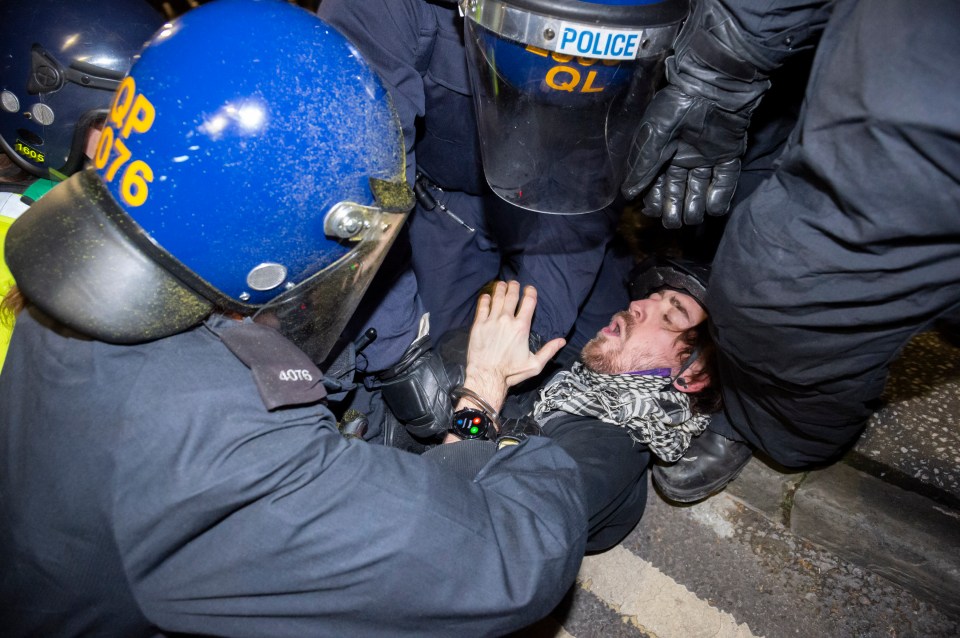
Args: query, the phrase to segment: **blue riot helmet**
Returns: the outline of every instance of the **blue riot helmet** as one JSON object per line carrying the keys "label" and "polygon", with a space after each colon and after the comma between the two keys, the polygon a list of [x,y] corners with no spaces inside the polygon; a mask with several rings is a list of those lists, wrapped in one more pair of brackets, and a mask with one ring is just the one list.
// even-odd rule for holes
{"label": "blue riot helmet", "polygon": [[20,167],[40,178],[72,173],[82,168],[87,129],[102,122],[113,94],[143,44],[164,22],[164,17],[145,0],[104,0],[93,4],[72,0],[38,0],[29,2],[5,2],[0,5],[0,147]]}
{"label": "blue riot helmet", "polygon": [[11,226],[6,245],[8,262],[23,293],[46,312],[76,331],[113,343],[134,343],[167,336],[194,326],[213,310],[234,311],[276,327],[318,361],[323,360],[353,311],[412,206],[414,198],[405,180],[404,151],[399,120],[380,80],[346,39],[310,12],[281,0],[216,0],[185,13],[155,34],[115,93],[92,166],[55,187]]}
{"label": "blue riot helmet", "polygon": [[539,212],[563,214],[585,213],[601,209],[615,200],[625,173],[630,142],[644,110],[662,80],[665,59],[688,10],[688,0],[460,0],[465,18],[465,40],[478,121],[483,168],[488,184],[495,193],[512,204]]}

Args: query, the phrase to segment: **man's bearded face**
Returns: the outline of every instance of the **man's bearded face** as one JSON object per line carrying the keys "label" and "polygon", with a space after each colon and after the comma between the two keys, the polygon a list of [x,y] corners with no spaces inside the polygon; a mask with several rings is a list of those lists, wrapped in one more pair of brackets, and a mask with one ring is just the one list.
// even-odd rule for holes
{"label": "man's bearded face", "polygon": [[662,368],[669,368],[672,374],[676,372],[681,364],[680,359],[684,344],[678,339],[683,332],[700,324],[707,318],[706,312],[691,295],[671,290],[663,290],[652,294],[648,298],[632,302],[627,310],[615,314],[608,326],[602,329],[583,349],[581,357],[587,367],[596,372],[608,374],[618,374]]}

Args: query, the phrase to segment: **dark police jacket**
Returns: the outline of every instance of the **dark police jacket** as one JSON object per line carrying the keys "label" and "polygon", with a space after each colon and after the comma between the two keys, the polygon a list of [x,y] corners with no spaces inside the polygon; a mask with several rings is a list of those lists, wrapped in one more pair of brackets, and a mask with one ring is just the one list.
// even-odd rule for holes
{"label": "dark police jacket", "polygon": [[[284,380],[302,384],[303,396],[316,396],[310,382],[319,379],[292,353],[276,355],[277,333],[254,324],[215,317],[187,332],[146,344],[116,346],[73,335],[35,310],[20,314],[0,385],[0,623],[4,636],[146,636],[175,633],[241,636],[399,636],[502,635],[546,615],[572,584],[585,548],[586,520],[580,473],[571,458],[547,438],[497,453],[472,481],[450,474],[423,457],[342,437],[323,402],[295,406],[298,391],[284,392]],[[258,342],[270,343],[270,365],[263,368],[255,358]],[[242,328],[250,333],[238,340],[229,333]]]}
{"label": "dark police jacket", "polygon": [[855,441],[881,398],[890,365],[904,344],[942,313],[960,307],[960,110],[960,84],[954,71],[960,61],[956,1],[938,0],[919,3],[879,1],[730,0],[744,29],[773,49],[803,45],[813,26],[822,27],[801,116],[774,174],[731,214],[715,258],[707,301],[719,350],[726,413],[743,436],[783,465],[800,467],[834,460]]}

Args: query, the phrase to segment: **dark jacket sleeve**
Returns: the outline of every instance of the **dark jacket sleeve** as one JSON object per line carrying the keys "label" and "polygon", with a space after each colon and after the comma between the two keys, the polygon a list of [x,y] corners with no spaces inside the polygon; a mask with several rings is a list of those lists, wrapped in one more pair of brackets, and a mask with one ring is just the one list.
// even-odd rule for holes
{"label": "dark jacket sleeve", "polygon": [[834,4],[833,0],[721,0],[737,20],[745,33],[758,45],[771,50],[771,58],[781,59],[791,54],[808,48],[815,45],[829,17]]}
{"label": "dark jacket sleeve", "polygon": [[644,513],[647,495],[646,473],[651,461],[651,455],[647,447],[632,440],[626,428],[617,427],[594,418],[557,412],[546,414],[541,420],[544,435],[558,443],[577,463],[583,476],[588,512],[589,536],[587,546],[589,552],[604,551],[621,542],[635,527]]}
{"label": "dark jacket sleeve", "polygon": [[[398,636],[503,635],[545,616],[574,582],[585,546],[586,516],[581,476],[576,464],[559,446],[544,438],[499,453],[472,480],[450,474],[426,459],[394,449],[341,438],[330,414],[323,406],[265,412],[243,373],[221,364],[207,373],[217,374],[223,386],[235,388],[230,400],[207,406],[199,395],[173,391],[162,399],[149,395],[157,380],[145,375],[128,408],[137,436],[118,456],[114,517],[117,541],[132,590],[145,616],[167,631],[230,636]],[[177,417],[192,426],[171,428]]]}
{"label": "dark jacket sleeve", "polygon": [[707,301],[718,348],[725,407],[732,424],[748,440],[783,465],[801,467],[835,460],[851,446],[880,402],[890,365],[910,338],[958,303],[960,215],[960,112],[956,107],[960,92],[955,69],[960,61],[960,41],[956,36],[957,3],[952,0],[905,3],[892,0],[865,2],[837,2],[817,51],[801,117],[773,176],[735,211],[725,229],[713,265]]}

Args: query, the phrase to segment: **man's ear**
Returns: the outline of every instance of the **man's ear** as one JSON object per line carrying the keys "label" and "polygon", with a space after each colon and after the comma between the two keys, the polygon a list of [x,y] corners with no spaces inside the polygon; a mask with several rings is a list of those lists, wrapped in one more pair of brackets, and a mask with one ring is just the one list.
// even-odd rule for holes
{"label": "man's ear", "polygon": [[673,382],[673,386],[677,391],[685,393],[696,393],[704,389],[710,385],[710,380],[708,376],[704,375],[698,379],[693,379],[694,372],[688,370]]}

